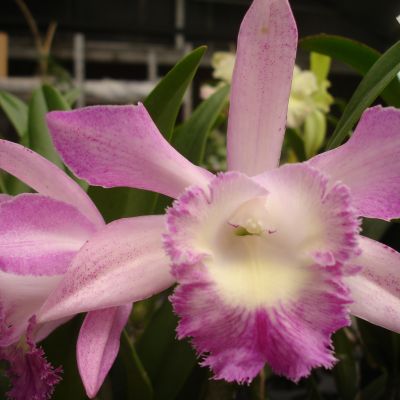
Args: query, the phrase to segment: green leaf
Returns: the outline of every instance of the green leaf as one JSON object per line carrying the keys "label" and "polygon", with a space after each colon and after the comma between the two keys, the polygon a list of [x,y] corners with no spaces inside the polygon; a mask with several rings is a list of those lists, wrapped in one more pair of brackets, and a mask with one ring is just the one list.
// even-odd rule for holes
{"label": "green leaf", "polygon": [[[56,110],[67,111],[71,109],[71,108],[68,102],[58,89],[52,86],[46,84],[42,86],[43,95],[45,99],[48,111],[52,111]],[[82,180],[78,178],[69,170],[67,170],[68,175],[74,180],[87,192],[89,186],[87,182]]]}
{"label": "green leaf", "polygon": [[294,151],[295,154],[298,161],[301,162],[306,160],[305,146],[303,138],[296,132],[296,130],[287,127],[285,135],[285,139],[290,148]]}
{"label": "green leaf", "polygon": [[68,104],[72,107],[81,95],[81,90],[78,88],[72,88],[63,94],[64,97]]}
{"label": "green leaf", "polygon": [[[324,54],[349,66],[361,75],[366,75],[373,65],[377,62],[381,55],[378,51],[359,42],[346,38],[338,36],[321,34],[304,38],[300,41],[300,45],[303,49]],[[393,75],[386,84],[387,86],[385,90],[381,90],[381,96],[388,104],[396,107],[400,107],[400,81]],[[397,56],[393,54],[394,60]],[[397,43],[394,47],[399,45]]]}
{"label": "green leaf", "polygon": [[206,142],[209,134],[216,122],[228,99],[230,87],[227,85],[220,89],[206,100],[199,105],[190,118],[177,128],[174,132],[173,142],[174,146],[179,152],[196,165],[199,165],[203,160]]}
{"label": "green leaf", "polygon": [[387,389],[388,385],[388,376],[386,372],[384,372],[377,378],[371,382],[362,390],[361,395],[357,398],[368,400],[380,400],[385,398],[384,395]]}
{"label": "green leaf", "polygon": [[352,343],[346,334],[346,328],[335,333],[333,340],[334,342],[335,354],[339,361],[335,366],[333,370],[333,374],[336,382],[337,389],[340,395],[340,398],[344,400],[353,400],[358,390],[360,378],[359,376],[358,367],[353,355],[354,347],[354,343]]}
{"label": "green leaf", "polygon": [[[222,111],[228,99],[230,87],[227,85],[221,88],[206,100],[199,105],[189,119],[175,129],[173,136],[173,144],[176,149],[191,162],[197,165],[202,163],[204,156],[207,139],[211,131],[217,123],[220,117]],[[171,199],[164,196],[159,196],[154,209],[156,213],[162,213],[171,203]]]}
{"label": "green leaf", "polygon": [[57,400],[83,400],[87,399],[78,371],[76,359],[76,344],[78,335],[82,320],[82,317],[77,317],[58,328],[41,343],[48,359],[54,367],[62,366],[63,370],[61,382],[54,388],[56,389],[52,399]]}
{"label": "green leaf", "polygon": [[135,400],[139,399],[144,400],[151,400],[153,397],[153,390],[148,376],[136,352],[126,331],[124,330],[121,336],[121,343],[119,353],[115,362],[110,372],[109,377],[111,382],[113,397],[114,399]]}
{"label": "green leaf", "polygon": [[45,116],[48,111],[48,108],[45,95],[42,88],[38,88],[33,92],[29,103],[28,120],[29,138],[30,148],[49,160],[61,168],[63,168],[63,164],[53,145],[45,120]]}
{"label": "green leaf", "polygon": [[392,224],[392,222],[384,221],[384,220],[364,218],[362,222],[362,235],[378,241],[383,237]]}
{"label": "green leaf", "polygon": [[183,387],[197,361],[194,351],[187,342],[175,340],[175,330],[177,323],[177,318],[174,314],[170,302],[166,298],[162,305],[152,318],[143,334],[137,344],[137,351],[145,369],[149,375],[154,387],[156,400],[173,400]]}
{"label": "green leaf", "polygon": [[59,110],[70,110],[71,108],[69,104],[62,94],[60,93],[58,89],[52,86],[46,84],[42,86],[42,88],[45,99],[47,105],[48,111]]}
{"label": "green leaf", "polygon": [[[206,48],[200,47],[187,55],[162,79],[145,100],[144,104],[158,128],[165,137],[170,140],[183,99],[186,90],[192,81]],[[118,218],[149,214],[154,211],[158,195],[147,191],[124,188],[118,188],[106,189],[98,187],[90,187],[88,192],[107,222]]]}
{"label": "green leaf", "polygon": [[383,90],[392,80],[396,76],[400,69],[400,40],[382,55],[370,69],[357,88],[345,109],[327,146],[327,150],[333,149],[341,144],[358,120],[365,109],[370,106]]}
{"label": "green leaf", "polygon": [[206,50],[205,45],[196,49],[190,53],[171,69],[168,73],[153,90],[148,96],[144,102],[146,108],[162,134],[170,141],[172,134],[175,123],[177,117],[182,103],[183,97],[188,87],[192,82],[201,60]]}
{"label": "green leaf", "polygon": [[8,119],[15,129],[21,139],[27,136],[28,126],[28,107],[25,103],[15,96],[11,94],[4,91],[0,91],[0,107],[2,108]]}

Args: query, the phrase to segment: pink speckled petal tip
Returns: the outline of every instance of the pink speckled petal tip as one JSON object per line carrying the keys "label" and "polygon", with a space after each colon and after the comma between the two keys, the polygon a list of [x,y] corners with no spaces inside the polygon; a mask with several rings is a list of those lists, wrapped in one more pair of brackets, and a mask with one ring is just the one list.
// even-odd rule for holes
{"label": "pink speckled petal tip", "polygon": [[233,75],[230,103],[227,146],[228,169],[243,172],[250,176],[258,174],[278,166],[285,129],[288,102],[297,47],[297,29],[288,0],[254,0],[241,25],[238,38],[236,62]]}
{"label": "pink speckled petal tip", "polygon": [[52,112],[47,115],[47,123],[57,149],[65,162],[78,177],[87,180],[90,184],[106,187],[126,186],[158,192],[175,198],[188,186],[192,184],[202,185],[208,181],[209,173],[205,170],[193,165],[176,151],[165,139],[158,130],[144,106],[140,104],[136,106],[96,106],[65,112]]}
{"label": "pink speckled petal tip", "polygon": [[127,322],[132,309],[132,305],[128,304],[122,306],[109,308],[90,312],[87,314],[80,330],[77,345],[77,360],[79,371],[87,394],[90,399],[95,397],[114,362],[119,350],[121,333]]}
{"label": "pink speckled petal tip", "polygon": [[344,144],[336,149],[321,154],[311,159],[309,164],[327,174],[333,182],[339,180],[345,183],[351,190],[353,204],[360,216],[388,220],[400,217],[400,110],[376,106],[365,111],[351,138]]}

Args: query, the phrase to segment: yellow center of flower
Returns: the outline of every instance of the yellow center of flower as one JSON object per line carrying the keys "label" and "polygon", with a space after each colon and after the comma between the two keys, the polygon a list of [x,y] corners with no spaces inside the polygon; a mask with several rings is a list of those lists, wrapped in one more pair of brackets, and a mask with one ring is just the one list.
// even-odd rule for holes
{"label": "yellow center of flower", "polygon": [[228,219],[219,232],[218,236],[210,243],[212,256],[206,263],[223,299],[229,304],[251,308],[255,308],[259,306],[272,306],[292,300],[296,300],[304,289],[314,277],[314,273],[308,267],[312,261],[310,257],[299,251],[287,235],[287,229],[279,230],[279,222],[271,213],[268,206],[268,196],[260,196],[249,200],[240,205]]}

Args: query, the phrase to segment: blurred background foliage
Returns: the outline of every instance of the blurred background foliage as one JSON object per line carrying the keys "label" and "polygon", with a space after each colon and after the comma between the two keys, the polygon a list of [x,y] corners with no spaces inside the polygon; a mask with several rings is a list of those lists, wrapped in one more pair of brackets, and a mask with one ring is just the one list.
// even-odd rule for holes
{"label": "blurred background foliage", "polygon": [[[175,340],[176,319],[168,301],[169,291],[135,304],[130,320],[123,334],[118,358],[97,397],[99,400],[128,399],[153,400],[201,400],[234,399],[238,400],[333,399],[400,399],[400,336],[354,317],[351,326],[335,333],[334,344],[338,363],[332,371],[315,370],[309,378],[301,380],[297,385],[273,374],[267,366],[251,385],[243,386],[212,380],[208,370],[199,366],[193,350],[187,342]],[[378,50],[386,49],[385,42],[394,41],[392,32],[389,28],[382,35],[376,49],[351,39],[335,35],[316,35],[304,37],[299,45],[307,60],[312,54],[310,68],[318,79],[318,66],[314,58],[319,57],[321,65],[329,59],[336,65],[344,65],[358,75],[353,96],[336,96],[335,80],[331,78],[328,67],[319,79],[333,81],[329,91],[333,96],[330,106],[324,113],[326,123],[316,147],[314,136],[308,134],[304,121],[299,126],[287,128],[282,162],[304,161],[317,152],[334,147],[345,141],[364,109],[377,102],[400,108],[400,84],[396,74],[400,71],[400,42],[396,43],[382,55]],[[189,115],[184,116],[182,110],[185,94],[192,84],[206,54],[206,47],[199,47],[186,55],[162,78],[143,101],[162,134],[183,154],[194,163],[203,165],[213,171],[224,170],[226,166],[225,138],[227,113],[229,105],[229,82],[217,82],[210,73],[205,81],[216,89],[204,100],[194,99],[197,105]],[[62,65],[51,70],[52,56],[47,52],[48,61],[42,84],[33,90],[28,98],[21,99],[7,91],[0,91],[0,108],[10,128],[0,133],[1,137],[13,140],[31,148],[67,171],[54,149],[44,119],[46,111],[71,109],[75,105],[76,93],[72,87],[47,78],[57,71],[64,71]],[[58,329],[42,343],[52,365],[63,365],[63,380],[56,389],[54,400],[86,399],[76,366],[75,347],[82,316],[77,317]],[[125,188],[106,189],[88,186],[83,182],[78,182],[86,189],[108,222],[123,217],[161,212],[172,200],[150,192]],[[400,250],[399,221],[385,222],[374,220],[363,220],[363,234]],[[27,187],[12,177],[2,173],[0,177],[0,188],[3,193],[16,194],[29,191]],[[64,4],[63,14],[58,15],[62,26],[75,29]],[[0,372],[0,397],[4,397],[9,383]],[[336,5],[345,15],[352,15],[347,2],[337,1]],[[103,31],[94,18],[89,21],[93,30]],[[383,4],[376,16],[378,25],[385,8]],[[248,5],[248,1],[237,1],[236,10]],[[1,24],[12,6],[6,5],[6,13],[0,17]],[[364,2],[361,15],[368,10],[368,2]],[[293,1],[295,11],[301,9],[299,2]],[[238,19],[237,24],[232,26],[232,31],[237,31]],[[333,2],[322,2],[327,8]],[[308,30],[300,24],[300,32]],[[69,76],[69,72],[62,72],[61,76]],[[120,30],[125,26],[122,20]]]}

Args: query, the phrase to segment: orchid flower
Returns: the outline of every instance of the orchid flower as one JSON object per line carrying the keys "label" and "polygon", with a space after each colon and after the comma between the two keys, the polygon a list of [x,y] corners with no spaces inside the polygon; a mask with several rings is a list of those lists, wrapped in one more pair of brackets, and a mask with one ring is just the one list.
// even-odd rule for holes
{"label": "orchid flower", "polygon": [[[176,199],[164,216],[142,217],[139,233],[117,223],[98,233],[95,241],[89,240],[75,259],[60,285],[46,301],[37,317],[41,321],[50,321],[79,312],[100,309],[143,299],[167,284],[169,272],[177,285],[170,299],[180,320],[176,331],[180,339],[190,337],[203,365],[211,367],[215,378],[243,383],[251,381],[267,363],[278,373],[296,382],[318,366],[331,368],[335,362],[331,339],[332,333],[350,324],[349,313],[395,331],[400,331],[400,255],[392,249],[360,235],[359,216],[388,220],[400,217],[400,110],[377,107],[365,111],[352,137],[341,147],[319,155],[304,163],[279,166],[297,44],[297,29],[287,0],[254,0],[241,25],[231,93],[228,129],[228,172],[213,175],[192,164],[167,143],[154,124],[144,106],[95,106],[68,112],[53,112],[48,115],[48,124],[56,147],[74,173],[92,184],[107,187],[126,186],[158,192]],[[163,244],[171,262],[156,259],[161,243],[142,244],[157,232],[163,232]],[[135,252],[130,250],[136,232],[140,237]],[[147,265],[141,266],[134,261],[138,256],[148,259]]]}
{"label": "orchid flower", "polygon": [[[60,379],[59,375],[60,369],[54,369],[45,359],[43,350],[36,345],[57,327],[68,320],[70,316],[45,323],[37,323],[36,314],[46,299],[63,278],[73,258],[86,241],[105,226],[104,220],[86,193],[68,176],[49,161],[23,146],[0,139],[0,168],[17,177],[37,191],[37,193],[26,193],[14,197],[5,195],[0,196],[0,358],[9,362],[8,374],[14,386],[7,395],[11,398],[19,400],[32,399],[47,399],[52,393],[55,385]],[[130,314],[131,304],[125,304],[120,306],[92,312],[87,315],[80,331],[77,349],[78,364],[82,378],[89,396],[94,397],[118,353],[120,334]]]}

